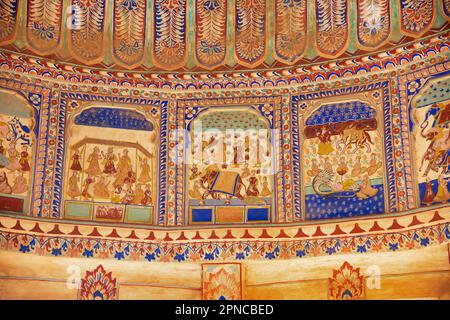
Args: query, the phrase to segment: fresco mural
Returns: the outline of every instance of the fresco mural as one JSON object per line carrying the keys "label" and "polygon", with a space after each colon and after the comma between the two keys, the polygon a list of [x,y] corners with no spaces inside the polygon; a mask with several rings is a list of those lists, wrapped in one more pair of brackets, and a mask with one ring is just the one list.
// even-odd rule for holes
{"label": "fresco mural", "polygon": [[384,201],[383,147],[379,121],[375,109],[363,102],[357,101],[347,101],[347,102],[327,104],[321,106],[306,118],[304,133],[305,139],[303,144],[305,197],[307,219],[319,219],[353,217],[352,216],[385,212]]}
{"label": "fresco mural", "polygon": [[188,157],[187,196],[188,201],[189,219],[190,223],[224,223],[267,222],[271,220],[271,209],[273,202],[273,156],[270,137],[271,133],[267,122],[262,116],[251,109],[231,108],[223,108],[219,110],[207,111],[199,115],[189,126],[190,150]]}
{"label": "fresco mural", "polygon": [[[66,217],[121,222],[152,222],[152,216],[155,204],[156,179],[158,175],[156,167],[157,152],[156,147],[156,129],[153,123],[148,120],[140,113],[129,109],[101,107],[93,107],[85,110],[74,116],[68,132],[68,149],[66,161],[66,168],[65,203]],[[98,134],[101,129],[102,135]]]}
{"label": "fresco mural", "polygon": [[34,163],[33,159],[35,143],[35,134],[34,129],[36,125],[34,111],[31,106],[27,105],[23,98],[13,94],[4,92],[0,92],[0,194],[0,210],[9,212],[20,213],[28,213],[31,193]]}
{"label": "fresco mural", "polygon": [[[416,164],[417,179],[420,196],[420,206],[428,206],[433,204],[446,203],[450,202],[450,92],[450,76],[444,76],[430,79],[418,92],[412,102],[412,123]],[[408,88],[413,91],[420,86],[417,82],[412,82]]]}

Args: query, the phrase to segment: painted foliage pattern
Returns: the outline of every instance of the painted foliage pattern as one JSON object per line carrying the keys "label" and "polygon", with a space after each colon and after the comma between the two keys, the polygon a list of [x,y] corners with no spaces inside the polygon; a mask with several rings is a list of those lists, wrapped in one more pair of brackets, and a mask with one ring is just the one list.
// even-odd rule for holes
{"label": "painted foliage pattern", "polygon": [[18,8],[18,0],[0,0],[0,42],[10,40],[13,36],[14,32],[16,28],[16,23]]}
{"label": "painted foliage pattern", "polygon": [[114,5],[114,52],[117,59],[122,63],[128,65],[133,65],[138,63],[144,58],[144,49],[146,41],[145,37],[146,17],[146,1],[125,0],[115,0]]}
{"label": "painted foliage pattern", "polygon": [[187,7],[186,0],[156,0],[154,3],[154,53],[156,62],[171,69],[181,65],[186,54],[186,46]]}
{"label": "painted foliage pattern", "polygon": [[85,277],[81,281],[81,287],[79,291],[79,300],[118,300],[118,290],[117,279],[112,277],[112,272],[107,273],[102,265],[98,265],[94,270],[90,271],[86,271]]}
{"label": "painted foliage pattern", "polygon": [[348,40],[349,29],[348,20],[348,7],[347,0],[316,0],[316,42],[318,50],[324,54],[329,55],[336,55],[345,48],[345,46]]}
{"label": "painted foliage pattern", "polygon": [[71,48],[75,55],[82,59],[84,61],[90,61],[100,58],[104,49],[103,40],[104,35],[103,32],[105,13],[105,0],[73,0],[72,5],[74,12],[71,33]]}
{"label": "painted foliage pattern", "polygon": [[222,63],[224,61],[226,54],[226,43],[227,39],[226,35],[227,21],[227,0],[218,0],[214,1],[208,0],[197,0],[196,3],[197,32],[196,49],[197,58],[200,63],[208,67],[212,67]]}
{"label": "painted foliage pattern", "polygon": [[350,264],[346,260],[343,265],[339,269],[333,270],[333,274],[332,278],[329,278],[329,294],[332,299],[336,300],[359,299],[364,298],[364,287],[365,289],[364,278],[360,272],[360,268],[355,268]]}
{"label": "painted foliage pattern", "polygon": [[420,34],[427,30],[431,25],[433,19],[433,15],[434,5],[433,0],[400,0],[401,14],[401,26],[403,30],[409,33],[416,34]]}
{"label": "painted foliage pattern", "polygon": [[62,21],[62,0],[27,0],[27,34],[28,44],[33,48],[42,52],[47,52],[55,50],[60,41],[60,37]]}
{"label": "painted foliage pattern", "polygon": [[264,57],[266,46],[266,0],[236,0],[236,27],[236,42],[235,47],[237,58],[247,63],[252,64],[258,61]]}
{"label": "painted foliage pattern", "polygon": [[241,268],[240,264],[223,264],[219,265],[211,264],[202,265],[202,296],[203,300],[238,300],[242,299]]}
{"label": "painted foliage pattern", "polygon": [[[293,65],[299,63],[305,68],[319,56],[337,58],[350,48],[358,47],[357,55],[387,43],[399,45],[409,40],[403,36],[396,40],[390,37],[391,27],[399,24],[402,35],[418,37],[431,29],[430,33],[439,33],[446,28],[436,16],[438,9],[445,16],[449,17],[449,0],[444,0],[436,3],[432,0],[398,0],[395,6],[389,0],[361,0],[352,5],[346,0],[278,0],[270,2],[266,0],[236,0],[232,9],[226,0],[195,0],[190,8],[185,0],[156,0],[151,6],[148,1],[126,0],[115,0],[111,3],[112,13],[107,13],[105,0],[72,0],[63,13],[63,0],[27,0],[25,6],[19,6],[19,0],[0,0],[0,42],[7,44],[16,40],[18,44],[25,40],[30,50],[43,55],[56,54],[62,57],[66,56],[64,44],[68,41],[72,52],[79,62],[85,64],[110,65],[110,55],[122,67],[127,69],[142,68],[148,70],[162,70],[184,68],[195,71],[223,67],[235,69],[242,67]],[[308,29],[308,18],[313,17],[314,27]],[[145,30],[152,30],[152,37],[145,37]],[[355,28],[350,28],[349,21],[356,21]],[[16,18],[22,14],[27,17],[22,21]],[[188,27],[188,22],[194,24],[191,32]],[[18,32],[24,23],[25,33]],[[188,35],[192,32],[192,41],[188,43]],[[108,32],[113,33],[110,43]],[[186,57],[196,57],[195,61]],[[306,41],[307,37],[315,41]]]}
{"label": "painted foliage pattern", "polygon": [[443,6],[444,12],[449,19],[450,17],[450,0],[442,0],[442,4]]}
{"label": "painted foliage pattern", "polygon": [[390,17],[390,0],[365,0],[363,1],[357,1],[358,11],[357,9],[358,21],[358,35],[359,43],[364,46],[373,47],[378,46],[388,39],[390,31],[391,18]]}
{"label": "painted foliage pattern", "polygon": [[[450,242],[450,226],[448,222],[430,226],[407,230],[391,230],[381,233],[369,235],[345,235],[337,238],[309,237],[299,229],[298,236],[305,239],[292,238],[288,239],[228,239],[221,241],[214,232],[210,234],[215,238],[204,239],[200,242],[187,240],[180,242],[164,241],[159,240],[148,242],[118,239],[101,237],[96,228],[92,231],[95,235],[81,237],[68,235],[62,235],[60,229],[53,229],[53,235],[43,235],[23,234],[12,231],[0,231],[0,249],[5,250],[11,250],[26,253],[33,253],[38,255],[76,257],[124,260],[138,260],[152,262],[182,262],[215,261],[269,260],[325,256],[344,254],[359,254],[373,252],[394,252],[421,248]],[[80,234],[77,225],[71,234]],[[155,238],[152,231],[147,238]]]}
{"label": "painted foliage pattern", "polygon": [[307,15],[306,6],[306,0],[293,0],[289,1],[281,0],[277,0],[275,18],[276,16],[275,47],[279,58],[289,62],[294,62],[302,55],[305,50],[306,44]]}

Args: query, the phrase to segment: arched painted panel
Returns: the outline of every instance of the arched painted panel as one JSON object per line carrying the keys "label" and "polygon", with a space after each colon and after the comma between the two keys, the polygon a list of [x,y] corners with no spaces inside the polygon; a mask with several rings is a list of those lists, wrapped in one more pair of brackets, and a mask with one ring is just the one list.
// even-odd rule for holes
{"label": "arched painted panel", "polygon": [[316,43],[318,51],[325,56],[333,56],[338,55],[344,51],[348,42],[349,33],[348,12],[348,5],[347,0],[315,0],[316,20]]}
{"label": "arched painted panel", "polygon": [[186,56],[187,22],[187,7],[186,0],[155,0],[154,4],[153,19],[154,17],[153,44],[153,50],[154,62],[158,65],[163,66],[168,69],[175,69],[182,66],[182,65]]}
{"label": "arched painted panel", "polygon": [[307,27],[307,0],[293,0],[289,1],[283,0],[276,0],[275,23],[275,49],[277,57],[282,61],[289,63],[293,63],[304,53],[306,45]]}
{"label": "arched painted panel", "polygon": [[18,0],[0,0],[0,43],[6,42],[14,38],[17,27]]}
{"label": "arched painted panel", "polygon": [[357,31],[358,41],[360,45],[371,48],[379,46],[385,42],[389,37],[391,27],[390,0],[363,0],[361,1],[357,1]]}
{"label": "arched painted panel", "polygon": [[114,35],[113,44],[114,57],[123,65],[131,67],[141,62],[144,56],[146,39],[145,40],[146,17],[146,1],[132,1],[114,0],[114,7],[113,34]]}
{"label": "arched painted panel", "polygon": [[62,21],[62,0],[27,0],[27,23],[26,28],[28,44],[31,48],[38,51],[42,54],[47,54],[53,52],[57,48],[60,41]]}
{"label": "arched painted panel", "polygon": [[264,58],[266,50],[266,37],[267,27],[266,4],[266,0],[236,0],[235,11],[235,52],[238,59],[246,66],[256,65]]}
{"label": "arched painted panel", "polygon": [[401,17],[400,22],[400,26],[402,30],[405,34],[411,35],[418,36],[422,34],[428,30],[431,26],[432,22],[434,18],[434,0],[399,0],[400,6],[400,10],[399,14]]}
{"label": "arched painted panel", "polygon": [[211,68],[220,64],[223,63],[226,56],[227,46],[226,42],[227,40],[227,0],[221,0],[213,1],[207,0],[196,0],[196,21],[197,25],[196,38],[196,55],[199,62],[207,68]]}

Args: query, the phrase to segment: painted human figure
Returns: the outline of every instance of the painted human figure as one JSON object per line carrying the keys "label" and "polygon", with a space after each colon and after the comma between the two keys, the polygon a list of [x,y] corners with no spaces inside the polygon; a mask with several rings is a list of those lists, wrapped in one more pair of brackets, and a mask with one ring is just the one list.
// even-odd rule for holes
{"label": "painted human figure", "polygon": [[330,161],[329,157],[325,158],[323,162],[323,166],[324,170],[326,170],[328,172],[334,172],[333,170],[333,166],[331,162]]}
{"label": "painted human figure", "polygon": [[7,169],[14,172],[14,171],[18,171],[21,169],[21,165],[19,161],[20,154],[16,148],[16,144],[13,140],[9,145],[8,152],[9,163],[7,167]]}
{"label": "painted human figure", "polygon": [[450,193],[447,186],[447,181],[445,178],[443,173],[441,173],[438,177],[438,187],[436,195],[434,199],[434,202],[445,202],[450,199]]}
{"label": "painted human figure", "polygon": [[90,186],[94,181],[94,177],[90,175],[88,175],[84,182],[82,193],[83,198],[87,200],[92,199],[94,199],[93,198],[89,191]]}
{"label": "painted human figure", "polygon": [[375,153],[372,153],[371,155],[371,159],[367,168],[367,172],[369,176],[371,176],[376,173],[378,169],[382,167],[382,163],[381,161],[377,161],[377,158]]}
{"label": "painted human figure", "polygon": [[68,186],[67,195],[71,197],[72,199],[80,196],[82,193],[80,190],[78,182],[80,181],[79,175],[79,171],[73,171],[68,181]]}
{"label": "painted human figure", "polygon": [[101,158],[100,149],[96,146],[95,146],[92,153],[88,156],[87,162],[89,163],[88,167],[86,170],[87,174],[91,176],[96,176],[100,175],[102,171],[101,171],[99,163],[99,161]]}
{"label": "painted human figure", "polygon": [[122,184],[127,176],[129,171],[132,171],[132,165],[131,160],[128,154],[128,150],[124,149],[122,154],[121,156],[119,152],[119,159],[117,169],[117,174],[115,182],[115,184]]}
{"label": "painted human figure", "polygon": [[249,185],[247,189],[247,195],[250,196],[257,196],[259,195],[259,191],[257,185],[258,181],[255,175],[255,172],[252,172],[251,176],[249,178]]}
{"label": "painted human figure", "polygon": [[28,159],[29,155],[27,150],[27,146],[23,146],[22,148],[22,152],[20,154],[20,158],[19,162],[21,167],[21,171],[27,172],[30,171],[30,167]]}
{"label": "painted human figure", "polygon": [[0,171],[0,193],[6,194],[10,194],[12,193],[12,189],[10,185],[9,184],[8,179],[6,175],[6,172],[2,171],[1,173]]}
{"label": "painted human figure", "polygon": [[0,169],[3,168],[4,168],[9,165],[9,159],[5,156],[6,150],[4,146],[3,147],[3,142],[4,141],[0,140]]}
{"label": "painted human figure", "polygon": [[133,200],[133,204],[140,205],[142,201],[144,198],[144,190],[142,188],[142,184],[138,184],[136,188],[135,195]]}
{"label": "painted human figure", "polygon": [[80,161],[80,156],[78,148],[76,151],[75,149],[74,155],[72,157],[72,163],[70,167],[71,170],[76,171],[81,171],[82,169],[82,167]]}
{"label": "painted human figure", "polygon": [[117,156],[116,155],[113,151],[113,147],[109,146],[111,147],[108,147],[106,154],[103,154],[103,159],[104,157],[105,164],[104,168],[103,173],[108,174],[113,174],[117,173],[117,171],[115,167],[115,161],[117,160]]}
{"label": "painted human figure", "polygon": [[432,185],[429,178],[427,176],[425,184],[425,193],[422,202],[426,204],[429,204],[434,202],[435,195],[433,189],[432,190]]}
{"label": "painted human figure", "polygon": [[271,191],[270,190],[268,187],[268,179],[265,175],[263,178],[261,194],[262,197],[266,197],[271,195]]}
{"label": "painted human figure", "polygon": [[341,177],[341,183],[343,178],[343,177],[348,171],[348,167],[347,165],[344,157],[341,157],[337,168],[336,171]]}
{"label": "painted human figure", "polygon": [[109,182],[106,182],[106,181],[105,177],[101,176],[98,181],[94,184],[93,189],[94,196],[98,198],[108,198],[110,197],[108,187]]}
{"label": "painted human figure", "polygon": [[147,185],[145,190],[144,193],[144,197],[141,202],[142,205],[147,206],[153,203],[152,202],[150,187]]}
{"label": "painted human figure", "polygon": [[28,188],[27,181],[23,174],[23,172],[22,172],[18,175],[17,175],[13,183],[12,189],[12,193],[15,194],[21,194],[26,192]]}
{"label": "painted human figure", "polygon": [[318,163],[318,160],[315,158],[314,157],[311,161],[312,165],[311,164],[311,169],[307,171],[307,175],[311,177],[315,177],[320,171]]}
{"label": "painted human figure", "polygon": [[327,127],[323,126],[318,132],[317,137],[319,140],[318,148],[317,153],[320,155],[327,155],[334,151],[331,141],[331,132]]}
{"label": "painted human figure", "polygon": [[129,186],[124,196],[121,200],[122,203],[125,204],[129,204],[133,203],[134,196],[135,194],[131,186]]}
{"label": "painted human figure", "polygon": [[122,187],[122,185],[114,185],[114,191],[111,200],[114,203],[120,203],[121,199]]}
{"label": "painted human figure", "polygon": [[130,168],[127,173],[127,175],[123,181],[125,184],[130,185],[136,182],[136,177],[135,173],[130,169],[132,168]]}
{"label": "painted human figure", "polygon": [[141,160],[141,171],[138,181],[139,179],[139,182],[144,184],[149,182],[151,181],[150,172],[150,166],[146,157]]}

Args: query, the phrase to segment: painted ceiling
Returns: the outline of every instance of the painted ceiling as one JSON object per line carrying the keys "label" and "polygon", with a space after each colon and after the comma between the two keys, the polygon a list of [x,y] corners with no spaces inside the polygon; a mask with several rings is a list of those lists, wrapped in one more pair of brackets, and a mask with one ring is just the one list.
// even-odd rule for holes
{"label": "painted ceiling", "polygon": [[273,69],[311,64],[335,59],[359,56],[369,52],[386,51],[392,48],[400,48],[418,38],[429,37],[449,29],[450,11],[450,1],[444,0],[363,0],[357,1],[343,0],[150,0],[0,0],[0,47],[7,50],[48,58],[63,62],[115,70],[128,70],[158,72],[173,71],[184,72],[258,70]]}

